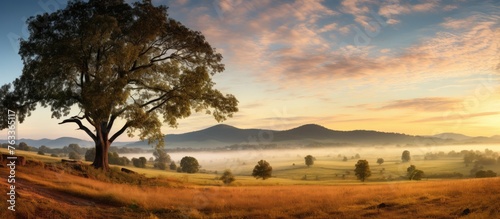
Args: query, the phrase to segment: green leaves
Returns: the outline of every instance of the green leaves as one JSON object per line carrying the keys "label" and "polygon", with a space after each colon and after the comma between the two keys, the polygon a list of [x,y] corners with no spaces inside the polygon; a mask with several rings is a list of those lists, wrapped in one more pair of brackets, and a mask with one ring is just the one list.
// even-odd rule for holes
{"label": "green leaves", "polygon": [[196,158],[188,156],[184,157],[183,157],[180,162],[180,165],[182,172],[193,173],[195,173],[199,171],[200,166]]}

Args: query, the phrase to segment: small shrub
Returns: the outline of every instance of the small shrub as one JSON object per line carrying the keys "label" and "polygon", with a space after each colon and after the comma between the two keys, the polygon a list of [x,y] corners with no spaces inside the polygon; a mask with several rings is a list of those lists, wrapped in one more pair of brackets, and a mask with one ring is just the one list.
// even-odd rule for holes
{"label": "small shrub", "polygon": [[384,159],[382,158],[378,158],[377,161],[378,164],[380,165],[384,163]]}
{"label": "small shrub", "polygon": [[167,164],[162,162],[157,162],[159,163],[156,163],[155,162],[154,167],[159,169],[162,170],[166,170],[167,168]]}
{"label": "small shrub", "polygon": [[44,155],[46,154],[42,151],[38,151],[38,153],[36,154],[40,155]]}
{"label": "small shrub", "polygon": [[77,153],[73,151],[70,151],[68,155],[69,159],[78,160],[82,159],[81,158],[81,156]]}
{"label": "small shrub", "polygon": [[495,177],[497,176],[497,173],[496,173],[491,170],[483,171],[485,170],[480,170],[475,174],[476,178],[480,178]]}
{"label": "small shrub", "polygon": [[235,181],[235,178],[231,171],[231,170],[227,169],[229,170],[225,170],[223,174],[219,179],[220,180],[222,180],[224,184],[228,185]]}
{"label": "small shrub", "polygon": [[88,149],[85,154],[85,161],[93,161],[95,159],[96,149],[94,148],[90,149]]}
{"label": "small shrub", "polygon": [[54,154],[49,155],[52,157],[60,157],[58,155],[53,153]]}
{"label": "small shrub", "polygon": [[423,178],[424,172],[422,170],[418,170],[414,165],[411,165],[411,166],[407,168],[407,175],[410,181],[411,180],[421,180],[422,176]]}
{"label": "small shrub", "polygon": [[172,161],[169,167],[170,167],[170,170],[176,170],[177,168],[177,164],[176,166],[175,162]]}
{"label": "small shrub", "polygon": [[307,155],[304,159],[305,159],[305,164],[309,167],[314,164],[314,162],[315,158],[311,155]]}
{"label": "small shrub", "polygon": [[146,163],[147,161],[145,157],[142,157],[138,158],[132,158],[132,162],[134,166],[140,168],[144,168],[146,167]]}

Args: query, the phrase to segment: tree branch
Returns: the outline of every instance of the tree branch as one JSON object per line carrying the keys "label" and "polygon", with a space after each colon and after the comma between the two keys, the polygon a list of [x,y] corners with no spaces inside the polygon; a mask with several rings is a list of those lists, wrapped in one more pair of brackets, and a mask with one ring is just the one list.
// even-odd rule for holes
{"label": "tree branch", "polygon": [[112,114],[109,123],[108,121],[107,131],[110,132],[115,120],[116,120],[116,118],[127,110],[128,106],[120,110],[115,113]]}
{"label": "tree branch", "polygon": [[126,129],[130,126],[130,122],[128,122],[119,130],[110,138],[109,137],[109,142],[111,143],[118,137],[125,132]]}
{"label": "tree branch", "polygon": [[155,106],[147,111],[146,111],[148,114],[152,112],[158,108],[162,106],[167,103],[170,99],[177,97],[178,97],[180,96],[175,96],[175,95],[164,99],[161,103]]}
{"label": "tree branch", "polygon": [[84,131],[91,137],[94,142],[97,142],[97,138],[96,135],[91,132],[87,127],[83,125],[79,118],[80,117],[72,117],[71,119],[67,119],[59,123],[60,124],[68,123],[73,122],[77,124],[78,124],[79,128],[80,129]]}

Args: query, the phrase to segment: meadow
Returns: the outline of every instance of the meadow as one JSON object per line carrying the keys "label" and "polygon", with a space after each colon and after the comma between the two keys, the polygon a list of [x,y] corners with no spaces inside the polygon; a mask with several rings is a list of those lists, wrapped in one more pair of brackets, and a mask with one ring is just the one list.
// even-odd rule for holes
{"label": "meadow", "polygon": [[[410,163],[401,163],[401,148],[394,148],[394,153],[388,153],[387,149],[375,148],[360,150],[329,149],[329,154],[323,149],[314,149],[306,151],[296,150],[279,153],[253,152],[256,156],[236,157],[229,158],[230,152],[206,158],[200,156],[200,162],[207,173],[188,174],[145,168],[126,167],[146,176],[139,179],[139,183],[120,183],[102,179],[103,173],[93,170],[85,177],[74,173],[73,169],[66,167],[60,163],[60,159],[31,152],[18,151],[18,154],[35,161],[23,167],[18,167],[16,174],[18,195],[16,213],[1,211],[0,218],[404,218],[410,216],[414,218],[493,218],[500,214],[500,177],[480,179],[468,178],[471,166],[466,167],[463,162],[463,157],[445,157],[434,160],[426,160],[414,149],[411,163],[424,171],[426,175],[457,172],[464,174],[462,178],[451,179],[437,178],[425,178],[420,181],[410,181],[405,178],[406,170]],[[260,154],[273,165],[273,177],[266,180],[258,180],[250,176],[251,171]],[[364,184],[356,179],[353,172],[357,159],[350,159],[358,153],[362,159],[369,159],[372,175]],[[225,168],[231,168],[236,176],[236,181],[226,187],[218,178]],[[304,152],[309,152],[317,158],[311,167],[304,166]],[[484,167],[500,173],[500,165],[496,164]],[[7,177],[7,168],[0,168],[1,178]],[[379,157],[383,157],[385,162],[379,166],[375,161]],[[2,179],[2,192],[7,192],[7,183]],[[384,155],[372,153],[375,150],[386,150]],[[7,209],[7,202],[2,202],[0,209]],[[348,161],[341,161],[343,156],[349,157]],[[467,208],[470,213],[464,215]],[[380,173],[383,167],[385,173]]]}

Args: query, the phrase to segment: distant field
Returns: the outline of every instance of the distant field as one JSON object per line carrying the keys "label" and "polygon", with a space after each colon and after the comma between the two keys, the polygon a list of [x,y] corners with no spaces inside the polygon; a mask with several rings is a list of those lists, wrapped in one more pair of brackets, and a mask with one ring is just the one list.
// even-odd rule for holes
{"label": "distant field", "polygon": [[[232,186],[220,186],[220,182],[214,181],[214,174],[187,174],[145,169],[130,168],[151,175],[156,175],[160,172],[163,177],[156,179],[157,185],[123,184],[110,183],[73,175],[65,171],[52,171],[36,165],[17,168],[16,183],[18,196],[15,214],[8,211],[0,211],[0,218],[227,218],[450,218],[494,218],[500,214],[500,178],[420,181],[378,182],[360,183],[354,180],[295,180],[283,178],[274,178],[264,181],[245,176],[237,176],[237,183]],[[302,167],[278,170],[277,173],[284,176],[318,171],[318,174],[332,171],[321,167]],[[2,179],[0,192],[6,194],[7,183]],[[32,159],[39,159],[31,153],[18,152]],[[0,176],[6,176],[8,168],[0,168]],[[0,209],[6,209],[8,203],[0,202]],[[469,214],[461,217],[468,208]],[[346,163],[342,168],[350,166]]]}
{"label": "distant field", "polygon": [[[202,167],[207,173],[188,174],[171,171],[162,171],[151,168],[138,168],[131,166],[126,167],[149,177],[163,176],[169,177],[199,185],[222,185],[221,181],[217,179],[225,169],[231,169],[236,176],[235,185],[298,185],[307,184],[330,185],[348,183],[359,183],[353,172],[357,159],[351,157],[359,154],[361,159],[368,160],[373,175],[366,182],[390,183],[396,181],[406,181],[406,170],[409,165],[414,165],[419,169],[424,171],[425,175],[435,178],[441,178],[436,176],[454,173],[462,173],[465,179],[469,177],[472,166],[465,167],[462,156],[456,157],[443,157],[436,160],[423,160],[424,150],[415,148],[411,150],[413,159],[408,163],[401,163],[401,153],[403,148],[361,148],[357,150],[353,148],[274,151],[259,151],[196,153],[186,153],[186,155],[194,156],[199,160]],[[268,161],[273,168],[273,178],[266,180],[257,180],[250,175],[260,157]],[[48,155],[39,155],[34,152],[16,151],[19,155],[49,163],[54,162],[60,162],[60,158],[55,158]],[[304,162],[304,158],[308,153],[316,157],[315,164],[308,168]],[[484,169],[500,173],[500,164],[484,166]],[[386,161],[381,165],[375,162],[380,157]],[[183,155],[177,154],[172,158],[178,161]],[[449,152],[441,149],[450,149],[437,147],[432,150]],[[484,146],[495,150],[497,146]],[[341,161],[344,156],[348,157],[348,161]],[[7,153],[6,149],[1,148],[0,152]]]}

